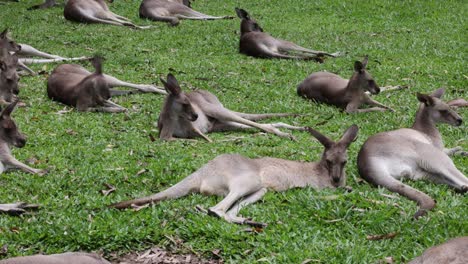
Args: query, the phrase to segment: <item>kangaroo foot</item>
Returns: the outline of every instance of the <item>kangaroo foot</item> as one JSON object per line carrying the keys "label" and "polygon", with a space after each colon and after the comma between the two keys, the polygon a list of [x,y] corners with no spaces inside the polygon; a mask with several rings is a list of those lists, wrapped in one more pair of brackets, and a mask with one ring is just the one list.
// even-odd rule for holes
{"label": "kangaroo foot", "polygon": [[14,216],[20,215],[27,212],[27,210],[35,210],[39,208],[40,206],[36,204],[29,204],[22,202],[18,202],[20,203],[8,204],[4,204],[0,205],[0,212],[5,213],[11,215],[16,215]]}

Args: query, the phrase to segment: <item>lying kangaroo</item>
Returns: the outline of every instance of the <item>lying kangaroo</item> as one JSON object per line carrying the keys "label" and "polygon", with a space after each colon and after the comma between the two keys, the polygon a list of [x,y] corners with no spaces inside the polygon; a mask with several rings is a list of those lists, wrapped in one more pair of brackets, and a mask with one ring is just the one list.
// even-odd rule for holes
{"label": "lying kangaroo", "polygon": [[184,93],[181,89],[176,79],[172,74],[168,74],[167,78],[167,82],[161,79],[168,93],[158,120],[159,138],[166,140],[173,140],[174,137],[181,138],[186,138],[201,137],[210,142],[212,141],[204,134],[213,132],[250,129],[253,127],[260,129],[268,133],[272,133],[281,137],[294,138],[290,134],[282,132],[277,128],[283,128],[295,130],[305,130],[305,127],[297,127],[282,123],[266,124],[261,124],[253,121],[274,117],[294,116],[294,114],[277,113],[275,114],[250,114],[235,112],[224,107],[216,96],[205,90],[199,90],[188,93]]}
{"label": "lying kangaroo", "polygon": [[15,107],[19,100],[15,100],[4,109],[0,114],[0,173],[10,169],[19,169],[25,172],[42,175],[45,174],[45,171],[37,169],[32,168],[22,163],[14,158],[11,153],[10,146],[14,146],[20,148],[24,147],[26,143],[26,137],[20,132],[11,116],[10,116]]}
{"label": "lying kangaroo", "polygon": [[143,29],[150,28],[147,26],[138,26],[134,24],[127,18],[116,14],[111,11],[104,0],[69,0],[66,4],[64,10],[64,17],[68,20],[85,23],[101,23],[122,26],[126,26],[139,29]]}
{"label": "lying kangaroo", "polygon": [[179,198],[193,192],[211,195],[226,196],[223,200],[215,206],[209,209],[209,214],[223,218],[229,222],[239,224],[247,224],[264,226],[265,224],[256,222],[237,216],[240,209],[261,199],[269,188],[278,191],[284,191],[292,188],[309,186],[317,189],[343,187],[346,182],[345,165],[347,161],[347,149],[357,136],[358,127],[354,125],[347,129],[342,138],[337,143],[312,128],[306,128],[325,148],[321,160],[317,162],[300,162],[274,158],[264,158],[252,159],[233,154],[220,155],[180,182],[166,190],[150,196],[129,201],[120,202],[110,206],[120,209],[157,202],[162,200]]}
{"label": "lying kangaroo", "polygon": [[[42,63],[47,63],[65,61],[72,61],[85,60],[89,58],[85,57],[65,58],[60,56],[47,53],[40,51],[29,45],[25,44],[18,44],[11,38],[7,35],[9,34],[8,29],[6,29],[0,33],[0,48],[6,48],[9,52],[16,53],[19,57],[18,66],[23,69],[34,75],[36,73],[25,65],[27,64]],[[40,57],[46,59],[37,59],[29,58],[32,56]]]}
{"label": "lying kangaroo", "polygon": [[114,95],[120,95],[132,93],[135,91],[125,91],[110,89],[113,87],[121,86],[133,88],[142,92],[150,92],[162,94],[167,93],[163,90],[151,85],[143,85],[124,82],[102,72],[102,57],[96,56],[91,60],[95,70],[93,74],[81,66],[74,64],[64,64],[57,67],[51,74],[48,79],[47,90],[49,98],[71,106],[75,106],[80,111],[125,112],[125,108],[110,101],[109,98]]}
{"label": "lying kangaroo", "polygon": [[96,254],[76,252],[70,252],[68,253],[59,254],[51,255],[38,255],[22,257],[11,258],[11,259],[0,260],[0,264],[110,264],[110,262]]}
{"label": "lying kangaroo", "polygon": [[323,56],[337,57],[341,54],[339,52],[331,54],[323,51],[317,51],[304,48],[294,43],[287,41],[275,38],[266,33],[263,32],[263,30],[255,20],[250,18],[249,14],[244,9],[235,8],[236,13],[241,20],[240,52],[249,56],[263,58],[301,59],[305,60],[309,60],[311,59],[319,61],[323,61]]}
{"label": "lying kangaroo", "polygon": [[421,103],[412,128],[406,128],[380,133],[370,137],[363,145],[358,155],[358,167],[361,177],[372,184],[384,187],[417,202],[420,208],[413,217],[419,218],[435,207],[435,201],[427,195],[399,181],[399,179],[406,178],[417,180],[426,178],[434,182],[446,184],[462,192],[468,191],[468,180],[455,166],[448,154],[452,155],[460,152],[460,148],[444,149],[443,141],[435,123],[447,123],[453,126],[461,126],[462,118],[448,105],[440,99],[444,92],[443,87],[428,95],[418,93],[417,98]]}
{"label": "lying kangaroo", "polygon": [[[354,65],[354,73],[348,81],[335,74],[326,72],[317,72],[310,75],[297,87],[297,92],[299,96],[320,102],[336,106],[344,110],[348,113],[358,113],[374,111],[383,111],[388,110],[392,111],[394,110],[372,99],[366,92],[373,94],[378,94],[381,90],[376,83],[370,73],[367,72],[366,68],[368,61],[367,55],[362,62],[356,61]],[[377,106],[365,109],[358,109],[363,104]]]}
{"label": "lying kangaroo", "polygon": [[420,256],[409,262],[408,264],[466,264],[468,257],[468,236],[452,239],[440,245],[432,247],[428,249]]}
{"label": "lying kangaroo", "polygon": [[191,4],[189,0],[143,0],[140,6],[139,13],[141,18],[146,18],[157,21],[167,22],[174,26],[178,25],[180,19],[201,20],[230,19],[233,17],[228,16],[219,17],[207,15],[196,11],[191,8]]}
{"label": "lying kangaroo", "polygon": [[11,103],[16,97],[19,92],[18,84],[19,80],[19,76],[17,72],[18,63],[18,59],[16,54],[10,54],[7,49],[3,48],[0,51],[1,52],[0,57],[0,105],[7,105]]}

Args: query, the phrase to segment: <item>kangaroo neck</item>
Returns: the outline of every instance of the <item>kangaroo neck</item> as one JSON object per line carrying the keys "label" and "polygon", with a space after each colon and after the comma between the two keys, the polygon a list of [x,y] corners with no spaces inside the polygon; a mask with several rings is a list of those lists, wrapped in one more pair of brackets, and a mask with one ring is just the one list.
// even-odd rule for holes
{"label": "kangaroo neck", "polygon": [[351,96],[352,95],[361,93],[361,89],[359,87],[356,74],[353,74],[349,80],[344,90],[341,91],[342,94],[341,95]]}
{"label": "kangaroo neck", "polygon": [[424,134],[430,138],[434,146],[438,147],[439,148],[443,148],[443,144],[441,136],[439,130],[438,130],[434,121],[431,117],[428,108],[423,105],[425,104],[422,104],[418,110],[417,114],[416,112],[416,117],[414,122],[412,128]]}

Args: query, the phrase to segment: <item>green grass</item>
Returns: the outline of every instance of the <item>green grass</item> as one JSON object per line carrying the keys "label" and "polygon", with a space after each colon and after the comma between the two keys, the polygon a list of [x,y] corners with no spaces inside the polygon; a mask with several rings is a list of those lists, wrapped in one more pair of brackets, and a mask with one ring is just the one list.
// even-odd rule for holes
{"label": "green grass", "polygon": [[[149,135],[158,136],[154,126],[163,102],[163,96],[145,94],[116,98],[116,102],[130,109],[128,115],[72,112],[62,115],[55,114],[65,107],[46,97],[46,75],[22,78],[21,99],[28,104],[13,114],[19,126],[29,139],[25,148],[12,151],[21,162],[33,157],[39,161],[33,166],[51,170],[45,177],[39,177],[16,171],[0,175],[0,202],[21,201],[43,204],[40,212],[20,217],[0,216],[0,246],[8,245],[7,257],[45,252],[51,253],[75,250],[101,251],[105,254],[145,249],[151,245],[171,246],[170,238],[183,240],[180,253],[190,248],[208,257],[216,248],[227,262],[299,263],[309,258],[321,263],[375,263],[387,256],[393,256],[397,262],[404,262],[418,255],[426,248],[456,236],[467,235],[468,196],[458,194],[446,186],[423,182],[408,182],[437,200],[437,207],[419,222],[412,219],[416,204],[404,198],[389,199],[380,194],[389,192],[360,182],[355,163],[358,150],[367,137],[378,132],[411,125],[417,107],[416,92],[429,92],[442,86],[447,87],[445,98],[467,97],[467,4],[463,1],[322,1],[293,0],[289,1],[219,1],[197,0],[193,5],[194,9],[213,15],[234,15],[234,6],[245,8],[273,36],[290,40],[306,47],[332,52],[345,51],[348,55],[319,64],[312,62],[254,59],[238,54],[239,19],[207,22],[183,21],[178,28],[138,19],[138,1],[115,1],[110,10],[133,19],[137,24],[154,25],[152,29],[139,31],[107,25],[84,25],[65,21],[60,8],[31,12],[24,10],[37,1],[23,1],[0,6],[0,25],[9,27],[18,41],[52,53],[67,56],[102,54],[106,57],[105,72],[127,81],[138,83],[156,83],[172,69],[185,90],[199,88],[211,91],[230,109],[248,112],[292,112],[310,114],[304,117],[277,119],[284,122],[312,126],[327,121],[316,128],[336,140],[351,123],[361,127],[359,138],[349,149],[348,182],[355,191],[298,189],[280,193],[268,193],[261,202],[243,209],[241,214],[270,224],[263,232],[257,234],[242,232],[245,228],[197,213],[194,208],[198,203],[206,208],[218,202],[221,198],[193,195],[174,201],[166,201],[138,212],[106,209],[107,204],[157,192],[177,182],[219,154],[238,153],[251,157],[269,156],[297,160],[318,160],[322,151],[320,144],[306,133],[294,132],[297,142],[271,136],[255,136],[251,133],[218,133],[209,135],[216,142],[152,142]],[[347,115],[335,108],[306,101],[296,96],[296,85],[312,72],[327,70],[348,78],[352,73],[353,62],[367,54],[370,58],[368,69],[379,85],[409,85],[410,89],[374,96],[377,100],[394,108],[396,112]],[[439,125],[447,147],[458,145],[468,148],[466,125],[455,127]],[[366,241],[366,235],[399,232],[393,240]],[[117,191],[106,197],[100,193],[104,183],[116,185]],[[466,158],[456,157],[454,163],[466,175],[468,171]],[[51,72],[56,65],[39,65],[32,68]],[[236,136],[246,136],[241,141],[221,141]],[[466,108],[459,113],[468,120]],[[142,168],[148,171],[137,175]]]}

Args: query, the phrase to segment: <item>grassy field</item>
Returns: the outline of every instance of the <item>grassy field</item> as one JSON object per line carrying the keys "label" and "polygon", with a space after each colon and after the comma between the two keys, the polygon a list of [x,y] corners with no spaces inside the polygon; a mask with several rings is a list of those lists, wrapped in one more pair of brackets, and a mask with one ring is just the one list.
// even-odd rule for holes
{"label": "grassy field", "polygon": [[[281,193],[268,193],[263,200],[242,210],[241,214],[270,224],[260,233],[244,232],[245,228],[196,212],[195,205],[210,207],[221,198],[193,195],[174,201],[166,201],[137,212],[106,209],[107,204],[157,192],[177,182],[216,156],[225,153],[238,153],[250,157],[270,156],[295,160],[313,161],[319,159],[323,147],[307,133],[294,132],[297,142],[273,136],[247,132],[210,134],[215,143],[178,141],[172,142],[151,141],[151,135],[157,138],[156,122],[164,97],[158,95],[142,94],[116,98],[115,102],[129,108],[128,114],[79,113],[57,114],[66,107],[48,99],[46,93],[47,75],[58,65],[39,65],[31,68],[47,73],[33,77],[22,77],[20,98],[28,105],[13,113],[18,125],[29,139],[25,148],[12,151],[20,161],[33,161],[35,167],[50,170],[43,178],[16,171],[0,175],[0,201],[4,203],[19,201],[42,204],[41,211],[19,217],[0,215],[0,246],[8,246],[8,252],[1,257],[80,250],[102,252],[106,256],[113,252],[123,253],[147,248],[153,245],[172,247],[173,241],[181,241],[176,252],[196,252],[209,258],[216,248],[226,263],[300,263],[308,259],[315,263],[376,263],[391,255],[397,263],[404,262],[420,254],[425,248],[468,233],[468,196],[456,193],[446,186],[425,182],[408,183],[437,199],[437,208],[420,220],[413,220],[416,204],[402,197],[387,198],[388,191],[372,187],[360,179],[356,166],[356,155],[366,138],[378,132],[411,125],[418,105],[415,93],[431,91],[442,86],[447,87],[445,98],[467,97],[467,20],[468,6],[465,1],[329,1],[321,0],[223,1],[196,0],[192,8],[213,15],[235,15],[234,7],[243,7],[273,36],[293,41],[303,46],[319,50],[348,52],[345,56],[318,64],[313,62],[254,59],[238,54],[239,19],[216,21],[183,21],[177,28],[137,18],[139,1],[117,1],[110,5],[111,10],[144,25],[155,25],[152,29],[140,30],[104,25],[85,25],[65,21],[61,8],[30,12],[25,9],[37,1],[30,0],[0,5],[0,27],[9,27],[18,42],[31,44],[39,49],[64,56],[103,54],[106,58],[104,71],[123,80],[138,83],[160,83],[158,79],[173,71],[185,90],[198,88],[212,91],[230,109],[247,112],[290,112],[308,114],[302,117],[276,119],[298,125],[309,125],[336,139],[353,123],[361,127],[359,138],[350,147],[347,171],[349,184],[354,191],[297,189]],[[351,77],[354,62],[367,54],[369,58],[368,69],[380,86],[408,85],[410,89],[380,94],[374,98],[397,111],[348,115],[331,106],[313,104],[296,96],[296,86],[310,73],[324,70]],[[455,127],[439,125],[446,146],[460,145],[468,149],[467,126]],[[385,234],[398,232],[394,239],[374,241],[366,240],[367,235]],[[466,157],[454,157],[455,165],[467,176],[468,162]],[[118,190],[108,196],[101,195],[105,183],[114,185]],[[467,109],[458,111],[467,120]],[[240,136],[246,137],[240,140],[226,140]]]}

